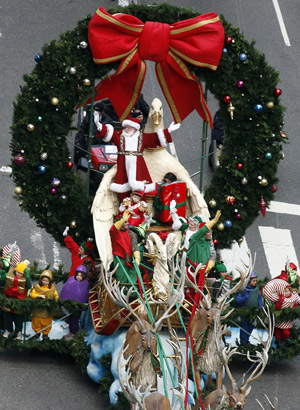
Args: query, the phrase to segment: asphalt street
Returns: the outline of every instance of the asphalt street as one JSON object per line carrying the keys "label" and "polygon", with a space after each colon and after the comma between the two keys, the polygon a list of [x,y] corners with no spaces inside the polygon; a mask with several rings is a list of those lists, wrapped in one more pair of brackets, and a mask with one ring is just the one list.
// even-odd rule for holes
{"label": "asphalt street", "polygon": [[[21,85],[23,74],[31,72],[35,64],[34,56],[41,51],[43,44],[58,37],[60,33],[74,28],[78,20],[89,14],[93,14],[100,5],[106,8],[113,7],[118,1],[100,0],[53,0],[46,2],[39,0],[0,0],[0,75],[1,91],[0,95],[1,117],[0,159],[1,205],[0,211],[1,225],[1,245],[17,240],[24,258],[39,261],[41,266],[64,264],[66,271],[70,265],[69,253],[59,245],[25,213],[21,211],[14,197],[14,186],[7,167],[10,161],[9,141],[14,101]],[[184,0],[180,2],[169,0],[168,3],[194,9],[202,13],[214,11],[225,16],[227,20],[243,32],[248,41],[255,39],[257,48],[266,55],[267,62],[280,72],[282,94],[281,101],[286,108],[285,127],[291,144],[284,146],[285,158],[280,164],[278,173],[279,181],[276,201],[292,204],[300,204],[298,185],[299,150],[298,114],[300,110],[299,87],[300,38],[299,25],[300,5],[297,0],[267,0],[263,2],[258,0]],[[0,407],[4,409],[66,409],[97,409],[106,407],[94,384],[81,374],[74,364],[52,356],[9,352],[0,353],[0,360],[3,376],[0,386],[1,397]],[[297,356],[292,362],[273,363],[253,385],[245,407],[250,410],[258,409],[255,398],[262,400],[265,392],[272,398],[276,395],[279,399],[279,409],[298,410],[300,397],[298,385],[300,366]],[[267,212],[266,218],[259,217],[246,233],[247,242],[252,252],[257,252],[256,268],[263,277],[269,274],[269,267],[259,230],[260,226],[290,230],[296,253],[299,260],[299,214]],[[199,150],[199,129],[203,129],[199,117],[192,113],[181,127],[186,139],[175,140],[177,153],[180,161],[185,164],[190,174],[197,172],[200,165],[196,162],[188,162]],[[155,97],[163,98],[157,84],[153,70],[149,70],[143,92],[149,102]],[[286,45],[285,32],[274,8],[278,2],[290,45]],[[205,167],[204,184],[209,185],[211,172],[206,162]],[[209,95],[208,104],[212,113],[216,107],[216,101]],[[165,104],[165,125],[171,123],[171,116]],[[236,367],[237,374],[247,370]]]}

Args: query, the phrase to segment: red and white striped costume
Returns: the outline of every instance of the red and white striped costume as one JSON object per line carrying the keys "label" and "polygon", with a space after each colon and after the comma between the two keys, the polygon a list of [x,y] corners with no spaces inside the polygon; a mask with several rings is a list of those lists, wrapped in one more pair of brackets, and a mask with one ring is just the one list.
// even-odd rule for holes
{"label": "red and white striped costume", "polygon": [[[270,301],[274,306],[276,302],[282,302],[281,309],[294,307],[296,304],[300,304],[300,298],[296,290],[292,290],[292,293],[290,297],[284,297],[284,291],[287,286],[291,286],[287,282],[281,279],[273,279],[264,286],[263,291],[263,295],[266,300]],[[286,329],[292,328],[293,324],[292,320],[281,322],[275,324],[275,328]]]}

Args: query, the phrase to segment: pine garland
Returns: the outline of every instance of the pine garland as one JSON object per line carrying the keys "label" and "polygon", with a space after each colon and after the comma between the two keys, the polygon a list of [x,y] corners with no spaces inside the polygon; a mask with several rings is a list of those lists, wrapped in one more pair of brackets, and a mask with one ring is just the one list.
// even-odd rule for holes
{"label": "pine garland", "polygon": [[[70,154],[67,137],[72,127],[72,120],[76,105],[83,102],[91,95],[93,80],[102,78],[112,69],[116,68],[119,64],[94,65],[90,50],[83,42],[87,43],[87,28],[91,17],[89,16],[79,22],[76,28],[61,35],[59,39],[45,44],[40,55],[36,56],[37,63],[31,74],[24,76],[24,83],[14,105],[11,148],[13,160],[18,153],[27,161],[22,164],[12,161],[13,175],[16,186],[17,199],[22,209],[26,210],[30,216],[59,242],[63,243],[62,232],[66,225],[73,227],[74,233],[80,240],[93,235],[92,220],[90,212],[92,199],[87,195],[81,179],[67,166]],[[197,77],[207,83],[209,89],[220,103],[222,120],[225,128],[226,141],[220,167],[214,173],[211,184],[205,191],[205,198],[208,204],[215,204],[214,208],[210,205],[212,216],[217,208],[223,212],[221,222],[225,224],[225,230],[216,230],[215,237],[220,247],[227,247],[235,240],[240,239],[259,213],[259,203],[262,196],[267,204],[274,198],[273,185],[277,182],[276,171],[281,155],[283,139],[280,133],[283,123],[283,109],[274,93],[278,80],[278,73],[265,62],[265,57],[254,48],[254,42],[248,43],[242,34],[221,17],[227,37],[234,39],[230,44],[224,43],[224,52],[217,72],[190,67]],[[163,3],[152,7],[132,4],[128,7],[109,10],[110,14],[120,11],[136,16],[143,21],[157,21],[168,24],[197,16],[197,12]],[[228,95],[235,108],[233,121],[227,112],[228,104],[223,101]],[[50,191],[53,178],[57,178],[61,181],[56,194]],[[229,194],[235,197],[234,205],[227,204],[225,200]],[[263,113],[255,113],[255,104],[263,104]],[[242,52],[248,54],[245,61],[239,60]],[[244,81],[243,89],[237,86],[237,81]],[[240,182],[245,176],[249,182],[244,185]],[[84,79],[90,79],[91,85],[84,85]],[[58,105],[53,105],[53,97],[58,98]],[[240,171],[236,167],[239,162],[244,166]],[[261,184],[263,177],[267,182],[266,187]],[[267,103],[273,103],[273,108],[267,108]],[[40,166],[46,167],[42,172]]]}

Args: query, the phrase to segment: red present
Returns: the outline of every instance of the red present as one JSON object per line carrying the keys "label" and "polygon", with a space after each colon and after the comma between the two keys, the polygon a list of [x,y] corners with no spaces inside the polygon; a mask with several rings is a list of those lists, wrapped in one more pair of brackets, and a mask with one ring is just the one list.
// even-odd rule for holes
{"label": "red present", "polygon": [[159,194],[159,198],[161,203],[160,209],[162,209],[157,215],[158,219],[162,222],[167,223],[172,223],[172,219],[170,213],[170,203],[173,198],[176,202],[176,206],[178,217],[185,217],[186,211],[186,183],[182,181],[176,181],[176,182],[164,184],[160,184],[158,190]]}

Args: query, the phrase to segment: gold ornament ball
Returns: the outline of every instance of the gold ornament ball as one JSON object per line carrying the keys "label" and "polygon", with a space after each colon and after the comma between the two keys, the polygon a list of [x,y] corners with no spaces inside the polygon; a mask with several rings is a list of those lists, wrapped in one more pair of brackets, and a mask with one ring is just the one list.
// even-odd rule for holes
{"label": "gold ornament ball", "polygon": [[57,106],[59,103],[59,99],[56,97],[52,97],[51,99],[51,103],[53,106]]}
{"label": "gold ornament ball", "polygon": [[31,132],[34,131],[35,128],[33,124],[32,125],[31,123],[27,125],[27,131]]}
{"label": "gold ornament ball", "polygon": [[209,202],[209,205],[211,208],[215,208],[217,204],[215,200],[213,199],[212,198]]}
{"label": "gold ornament ball", "polygon": [[16,186],[14,190],[14,191],[16,195],[21,195],[23,191],[22,192],[22,187],[20,186]]}
{"label": "gold ornament ball", "polygon": [[285,157],[285,155],[283,151],[282,152],[281,150],[279,154],[281,159],[283,160]]}
{"label": "gold ornament ball", "polygon": [[91,84],[91,83],[90,79],[86,78],[83,80],[83,85],[86,86],[90,86]]}
{"label": "gold ornament ball", "polygon": [[225,228],[223,223],[222,222],[217,225],[217,228],[219,231],[223,231],[224,229]]}
{"label": "gold ornament ball", "polygon": [[268,184],[268,180],[266,178],[262,178],[262,181],[261,179],[260,183],[262,186],[267,186]]}
{"label": "gold ornament ball", "polygon": [[77,225],[76,221],[74,219],[72,222],[71,220],[70,227],[73,229],[75,229]]}
{"label": "gold ornament ball", "polygon": [[266,103],[266,107],[269,109],[272,109],[274,106],[274,102],[270,101]]}

